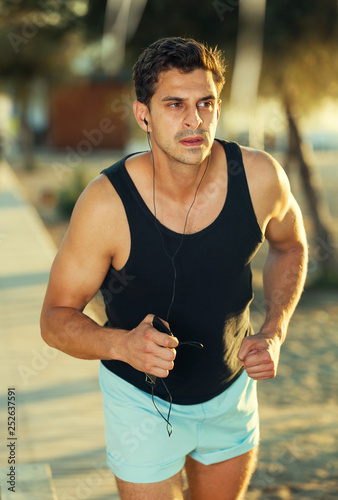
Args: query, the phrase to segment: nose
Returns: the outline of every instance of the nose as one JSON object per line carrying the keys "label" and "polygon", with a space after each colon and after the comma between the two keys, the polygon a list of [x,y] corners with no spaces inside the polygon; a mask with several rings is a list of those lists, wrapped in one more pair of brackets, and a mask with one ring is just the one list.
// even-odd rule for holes
{"label": "nose", "polygon": [[197,107],[189,107],[186,114],[184,118],[184,125],[186,128],[190,128],[194,130],[198,128],[202,123],[203,121],[199,115]]}

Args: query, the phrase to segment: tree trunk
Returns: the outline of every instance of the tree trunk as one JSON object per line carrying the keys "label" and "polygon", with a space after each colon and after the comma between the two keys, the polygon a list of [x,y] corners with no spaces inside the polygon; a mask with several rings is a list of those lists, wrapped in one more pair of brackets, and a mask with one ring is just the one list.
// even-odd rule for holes
{"label": "tree trunk", "polygon": [[287,174],[289,178],[291,174],[291,172],[292,172],[296,162],[298,163],[298,160],[296,152],[296,147],[294,135],[291,132],[290,127],[288,128],[287,147],[287,154],[284,160],[283,167]]}
{"label": "tree trunk", "polygon": [[290,99],[285,99],[284,104],[289,126],[290,142],[299,167],[301,180],[314,226],[315,236],[314,258],[316,259],[320,271],[321,277],[318,281],[327,280],[331,281],[331,273],[336,274],[337,270],[336,265],[335,245],[332,232],[330,226],[330,216],[328,208],[323,196],[314,179],[314,169],[313,162],[303,142],[297,121],[294,113],[293,106]]}

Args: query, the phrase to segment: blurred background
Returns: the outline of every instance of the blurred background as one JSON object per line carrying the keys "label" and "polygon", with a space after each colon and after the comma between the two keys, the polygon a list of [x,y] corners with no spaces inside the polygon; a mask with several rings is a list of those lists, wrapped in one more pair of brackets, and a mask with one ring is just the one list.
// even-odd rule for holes
{"label": "blurred background", "polygon": [[77,197],[89,180],[97,175],[102,167],[112,163],[122,155],[147,148],[144,135],[135,122],[132,111],[132,104],[135,97],[131,80],[132,67],[143,48],[159,38],[166,36],[188,36],[224,50],[227,62],[227,80],[222,97],[222,113],[218,130],[219,137],[237,141],[242,144],[264,149],[277,157],[294,183],[298,183],[315,240],[320,245],[329,246],[330,254],[309,277],[309,281],[337,283],[333,239],[332,215],[336,210],[333,193],[322,185],[324,179],[330,180],[334,171],[338,140],[338,119],[337,1],[292,0],[231,0],[203,2],[186,1],[179,6],[172,0],[124,0],[20,1],[1,2],[0,41],[0,139],[2,154],[8,158],[58,245]]}
{"label": "blurred background", "polygon": [[[265,436],[259,466],[248,499],[337,498],[337,430],[332,431],[337,413],[338,345],[336,331],[338,287],[338,173],[337,169],[338,151],[338,0],[223,0],[219,1],[131,0],[0,0],[0,152],[7,181],[26,203],[35,210],[51,238],[51,254],[55,253],[66,231],[74,204],[84,187],[105,168],[129,153],[148,149],[145,136],[134,120],[132,105],[135,98],[132,82],[132,67],[144,47],[164,36],[186,36],[224,50],[227,66],[226,82],[222,96],[222,111],[216,136],[270,152],[284,167],[304,216],[310,247],[310,257],[306,289],[294,319],[277,380],[263,386],[260,395]],[[3,314],[6,308],[6,287],[14,287],[16,273],[8,273],[6,244],[11,241],[20,247],[20,233],[3,211],[0,237]],[[253,267],[256,298],[253,307],[253,321],[259,327],[264,310],[261,273],[266,251],[265,246],[254,260]],[[41,461],[50,463],[61,493],[68,491],[62,480],[66,471],[65,463],[77,463],[81,454],[62,459],[47,454],[47,437]],[[49,273],[45,270],[39,274],[41,293],[35,305],[38,314]],[[101,321],[105,319],[101,301],[97,297],[91,306]],[[92,487],[86,498],[105,499],[105,494]],[[48,369],[58,382],[54,360],[48,360]],[[48,390],[48,376],[36,379]],[[103,444],[93,456],[103,458]],[[275,436],[286,446],[285,450],[275,443]],[[38,321],[35,317],[33,331],[38,335]],[[1,342],[9,339],[3,327]],[[19,369],[19,387],[25,379]],[[320,442],[326,443],[326,453],[322,451]],[[81,462],[88,476],[90,469]]]}

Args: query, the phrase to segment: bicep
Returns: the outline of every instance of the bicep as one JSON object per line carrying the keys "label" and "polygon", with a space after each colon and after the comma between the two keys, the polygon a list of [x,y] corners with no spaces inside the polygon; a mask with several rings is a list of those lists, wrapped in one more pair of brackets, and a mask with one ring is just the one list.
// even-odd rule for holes
{"label": "bicep", "polygon": [[275,250],[281,252],[288,251],[298,247],[306,245],[306,236],[301,211],[296,201],[291,192],[289,192],[285,206],[278,211],[270,220],[266,227],[265,236],[269,243],[271,250]]}
{"label": "bicep", "polygon": [[74,209],[68,230],[55,259],[52,266],[44,306],[48,308],[59,307],[71,307],[82,311],[86,305],[93,297],[100,287],[111,264],[112,254],[111,236],[105,227],[105,214],[94,187],[86,190],[80,197]]}
{"label": "bicep", "polygon": [[52,266],[47,290],[45,303],[52,307],[71,307],[82,311],[86,305],[93,297],[99,289],[110,265],[111,260],[103,256],[101,252],[97,252],[93,245],[89,254],[85,253],[85,246],[82,247],[70,241],[71,237],[66,235],[65,240],[56,257]]}
{"label": "bicep", "polygon": [[285,172],[279,163],[270,155],[260,151],[250,151],[244,148],[243,152],[245,160],[246,170],[250,192],[256,216],[263,233],[269,244],[270,251],[283,252],[306,246],[306,239],[302,216],[300,209],[296,201],[291,192],[289,180]]}

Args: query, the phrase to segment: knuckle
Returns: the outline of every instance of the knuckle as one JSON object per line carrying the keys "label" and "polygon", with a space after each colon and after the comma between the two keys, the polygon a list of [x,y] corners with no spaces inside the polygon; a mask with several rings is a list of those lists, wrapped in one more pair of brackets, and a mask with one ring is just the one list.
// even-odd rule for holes
{"label": "knuckle", "polygon": [[267,351],[263,351],[263,355],[262,357],[264,361],[266,361],[270,362],[271,360],[271,356],[269,352]]}
{"label": "knuckle", "polygon": [[143,334],[143,338],[146,342],[147,341],[151,340],[152,334],[152,333],[149,327],[148,327],[144,330]]}
{"label": "knuckle", "polygon": [[144,347],[143,348],[144,352],[148,355],[151,355],[153,352],[153,344],[149,341],[148,341],[144,343]]}
{"label": "knuckle", "polygon": [[152,352],[151,351],[149,344],[145,344],[143,348],[143,352],[147,355],[148,355]]}

